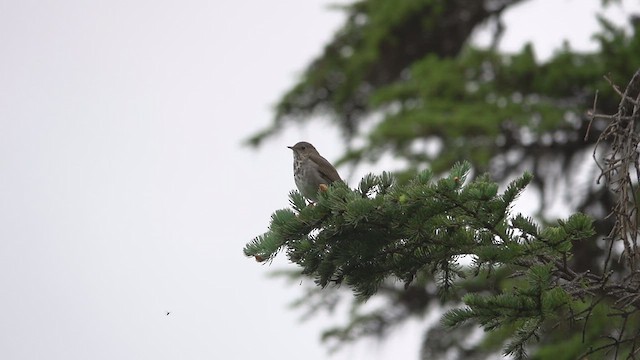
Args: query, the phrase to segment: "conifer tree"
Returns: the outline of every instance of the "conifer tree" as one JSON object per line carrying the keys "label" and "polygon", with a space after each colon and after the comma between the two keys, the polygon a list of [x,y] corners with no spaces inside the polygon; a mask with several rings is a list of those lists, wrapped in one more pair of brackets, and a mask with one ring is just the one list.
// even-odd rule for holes
{"label": "conifer tree", "polygon": [[[334,285],[353,290],[353,313],[349,323],[327,330],[322,337],[342,343],[367,335],[383,336],[409,317],[422,316],[435,307],[450,309],[439,324],[426,328],[421,357],[428,360],[452,354],[459,359],[489,359],[502,352],[522,359],[527,351],[533,358],[635,358],[640,324],[638,317],[637,243],[637,136],[640,48],[638,21],[632,34],[601,18],[600,51],[579,54],[567,46],[543,64],[537,61],[533,47],[525,45],[520,53],[508,55],[468,45],[467,39],[477,25],[489,21],[496,22],[496,43],[502,31],[500,17],[504,10],[522,1],[418,0],[398,3],[379,0],[363,0],[346,7],[348,20],[319,58],[310,65],[299,83],[280,101],[273,126],[250,139],[256,146],[292,121],[303,121],[318,113],[329,114],[345,136],[347,149],[340,163],[353,165],[378,159],[385,152],[408,161],[406,171],[366,176],[355,190],[338,183],[322,194],[316,206],[309,207],[297,192],[290,193],[291,208],[274,212],[269,230],[246,245],[244,254],[268,261],[281,251],[301,269],[297,276],[311,277],[316,285],[299,304],[315,311],[332,307],[340,293]],[[543,200],[536,221],[510,211],[525,185],[539,189]],[[546,200],[559,196],[557,183],[564,183],[570,192],[572,216],[558,221],[545,216]],[[374,310],[358,311],[365,300],[373,296],[385,298],[387,303]],[[475,342],[467,341],[478,325],[487,332]],[[587,174],[579,169],[591,155],[597,161]],[[436,152],[423,152],[425,143],[440,144]],[[600,174],[600,184],[594,184],[588,174]],[[364,134],[360,124],[373,123]],[[363,145],[357,148],[350,145],[355,138]],[[497,190],[515,176],[503,192]]]}
{"label": "conifer tree", "polygon": [[[577,271],[570,263],[573,247],[593,239],[592,219],[579,212],[553,226],[540,227],[530,218],[509,212],[518,195],[533,179],[529,172],[511,182],[504,192],[498,193],[498,185],[486,175],[467,182],[471,166],[467,162],[455,164],[447,177],[435,180],[431,171],[423,171],[406,184],[397,184],[390,173],[364,176],[357,189],[350,189],[343,183],[336,183],[320,195],[319,201],[311,207],[296,190],[290,194],[291,209],[278,210],[273,214],[268,232],[256,238],[245,247],[244,252],[263,261],[271,259],[281,251],[321,288],[342,283],[351,289],[357,299],[366,300],[377,293],[385,281],[400,281],[407,288],[420,277],[432,278],[442,301],[454,300],[464,304],[447,312],[442,321],[446,327],[457,327],[473,321],[488,331],[509,330],[502,352],[519,360],[526,357],[527,343],[543,342],[547,333],[560,331],[582,335],[573,348],[563,350],[565,357],[575,359],[592,354],[631,358],[640,350],[640,288],[637,268],[639,264],[637,210],[634,190],[640,180],[637,149],[640,142],[635,126],[640,120],[640,68],[623,94],[618,113],[611,116],[593,115],[593,118],[606,118],[611,122],[601,137],[601,142],[611,138],[611,148],[606,150],[602,175],[618,201],[612,213],[616,224],[607,241],[611,244],[601,272]],[[624,257],[623,268],[615,272],[609,268],[611,256]],[[494,281],[478,285],[478,279],[490,279],[496,277],[502,279],[501,285]],[[613,250],[614,243],[621,243],[625,249],[621,253]],[[543,351],[551,351],[557,344],[552,344]]]}

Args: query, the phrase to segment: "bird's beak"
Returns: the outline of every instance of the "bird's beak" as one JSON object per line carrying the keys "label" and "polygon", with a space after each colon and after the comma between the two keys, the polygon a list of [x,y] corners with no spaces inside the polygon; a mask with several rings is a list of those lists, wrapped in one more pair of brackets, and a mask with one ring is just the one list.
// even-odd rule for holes
{"label": "bird's beak", "polygon": [[286,147],[293,150],[293,147],[292,146],[288,146]]}

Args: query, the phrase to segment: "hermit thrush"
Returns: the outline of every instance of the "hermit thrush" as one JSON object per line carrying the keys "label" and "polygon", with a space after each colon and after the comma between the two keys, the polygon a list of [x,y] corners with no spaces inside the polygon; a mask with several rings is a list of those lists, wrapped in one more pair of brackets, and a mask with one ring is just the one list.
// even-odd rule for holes
{"label": "hermit thrush", "polygon": [[342,181],[335,168],[323,157],[318,152],[313,145],[307,142],[299,142],[293,146],[287,146],[292,149],[294,154],[294,178],[296,186],[302,195],[311,201],[317,202],[318,198],[318,191],[322,188],[336,181]]}

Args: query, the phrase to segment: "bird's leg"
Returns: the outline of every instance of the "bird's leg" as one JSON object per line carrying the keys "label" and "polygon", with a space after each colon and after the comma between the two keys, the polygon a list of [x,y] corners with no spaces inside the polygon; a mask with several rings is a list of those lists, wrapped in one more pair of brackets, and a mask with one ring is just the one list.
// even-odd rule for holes
{"label": "bird's leg", "polygon": [[[324,183],[320,183],[318,189],[321,192],[325,192],[328,190],[328,186],[325,184]],[[308,199],[307,198],[308,204],[307,206],[315,206],[315,202],[312,201]]]}
{"label": "bird's leg", "polygon": [[[319,186],[319,191],[322,192],[326,192],[328,190],[328,186],[326,184],[322,183],[320,183]],[[315,206],[315,203],[311,201],[310,201],[308,205],[309,206]]]}

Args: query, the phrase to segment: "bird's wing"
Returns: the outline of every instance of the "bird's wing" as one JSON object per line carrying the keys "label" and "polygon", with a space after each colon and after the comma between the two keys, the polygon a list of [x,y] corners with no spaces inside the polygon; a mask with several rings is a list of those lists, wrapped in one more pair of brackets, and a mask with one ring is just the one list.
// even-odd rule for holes
{"label": "bird's wing", "polygon": [[342,181],[338,173],[334,167],[323,157],[317,154],[311,154],[310,159],[320,166],[318,168],[321,175],[324,179],[328,180],[329,184],[335,181]]}

